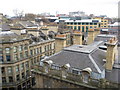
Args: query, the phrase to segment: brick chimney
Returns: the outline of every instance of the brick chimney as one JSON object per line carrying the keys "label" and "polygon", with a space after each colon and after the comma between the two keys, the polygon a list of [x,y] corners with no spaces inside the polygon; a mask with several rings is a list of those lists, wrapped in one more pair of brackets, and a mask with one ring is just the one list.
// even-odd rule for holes
{"label": "brick chimney", "polygon": [[55,38],[56,49],[56,53],[60,51],[65,47],[66,47],[66,34],[58,34]]}
{"label": "brick chimney", "polygon": [[118,41],[116,37],[113,37],[115,38],[111,38],[106,44],[107,46],[107,50],[106,61],[106,65],[105,66],[107,70],[112,70],[115,59],[117,52],[118,54],[117,49],[117,43]]}
{"label": "brick chimney", "polygon": [[82,45],[82,33],[79,31],[73,31],[73,44]]}
{"label": "brick chimney", "polygon": [[95,34],[95,33],[94,29],[89,29],[88,32],[88,36],[87,43],[88,45],[94,42]]}

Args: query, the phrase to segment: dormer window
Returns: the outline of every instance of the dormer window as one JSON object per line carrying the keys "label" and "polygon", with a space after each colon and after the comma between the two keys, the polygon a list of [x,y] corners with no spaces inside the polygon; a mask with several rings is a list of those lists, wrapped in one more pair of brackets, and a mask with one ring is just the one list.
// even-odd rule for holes
{"label": "dormer window", "polygon": [[72,72],[74,74],[80,75],[80,71],[78,70],[73,69]]}

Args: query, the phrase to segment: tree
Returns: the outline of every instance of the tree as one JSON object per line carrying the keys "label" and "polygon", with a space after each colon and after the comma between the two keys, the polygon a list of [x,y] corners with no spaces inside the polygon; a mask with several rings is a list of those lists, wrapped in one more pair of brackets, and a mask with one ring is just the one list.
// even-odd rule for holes
{"label": "tree", "polygon": [[16,9],[14,10],[13,11],[13,12],[17,18],[19,18],[21,20],[22,16],[23,18],[24,12],[22,9],[21,11],[17,9]]}

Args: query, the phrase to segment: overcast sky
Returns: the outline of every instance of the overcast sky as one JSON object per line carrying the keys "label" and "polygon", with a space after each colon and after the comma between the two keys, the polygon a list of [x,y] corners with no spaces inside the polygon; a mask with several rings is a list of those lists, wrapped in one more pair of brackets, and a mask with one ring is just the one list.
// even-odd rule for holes
{"label": "overcast sky", "polygon": [[23,10],[25,14],[26,13],[33,13],[38,14],[44,12],[50,12],[51,14],[55,14],[57,10],[60,13],[67,13],[71,11],[82,11],[86,12],[86,14],[104,15],[106,15],[110,17],[117,17],[118,15],[118,1],[120,0],[1,0],[0,8],[0,12],[4,13],[2,14],[14,15],[13,10],[17,9],[19,10]]}

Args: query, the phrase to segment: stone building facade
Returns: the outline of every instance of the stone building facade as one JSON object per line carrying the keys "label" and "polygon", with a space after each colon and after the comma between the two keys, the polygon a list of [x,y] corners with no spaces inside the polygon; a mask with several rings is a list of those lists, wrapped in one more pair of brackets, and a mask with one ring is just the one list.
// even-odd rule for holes
{"label": "stone building facade", "polygon": [[12,32],[8,31],[9,32],[1,32],[0,35],[1,40],[0,45],[0,71],[1,75],[0,79],[2,80],[0,83],[0,87],[6,90],[13,89],[19,89],[24,88],[22,89],[29,88],[30,88],[35,85],[35,76],[34,78],[31,74],[31,67],[35,64],[39,64],[40,61],[43,57],[51,55],[55,53],[55,43],[54,39],[50,40],[47,40],[39,42],[32,42],[31,44],[31,38],[27,36],[24,36],[18,35]]}

